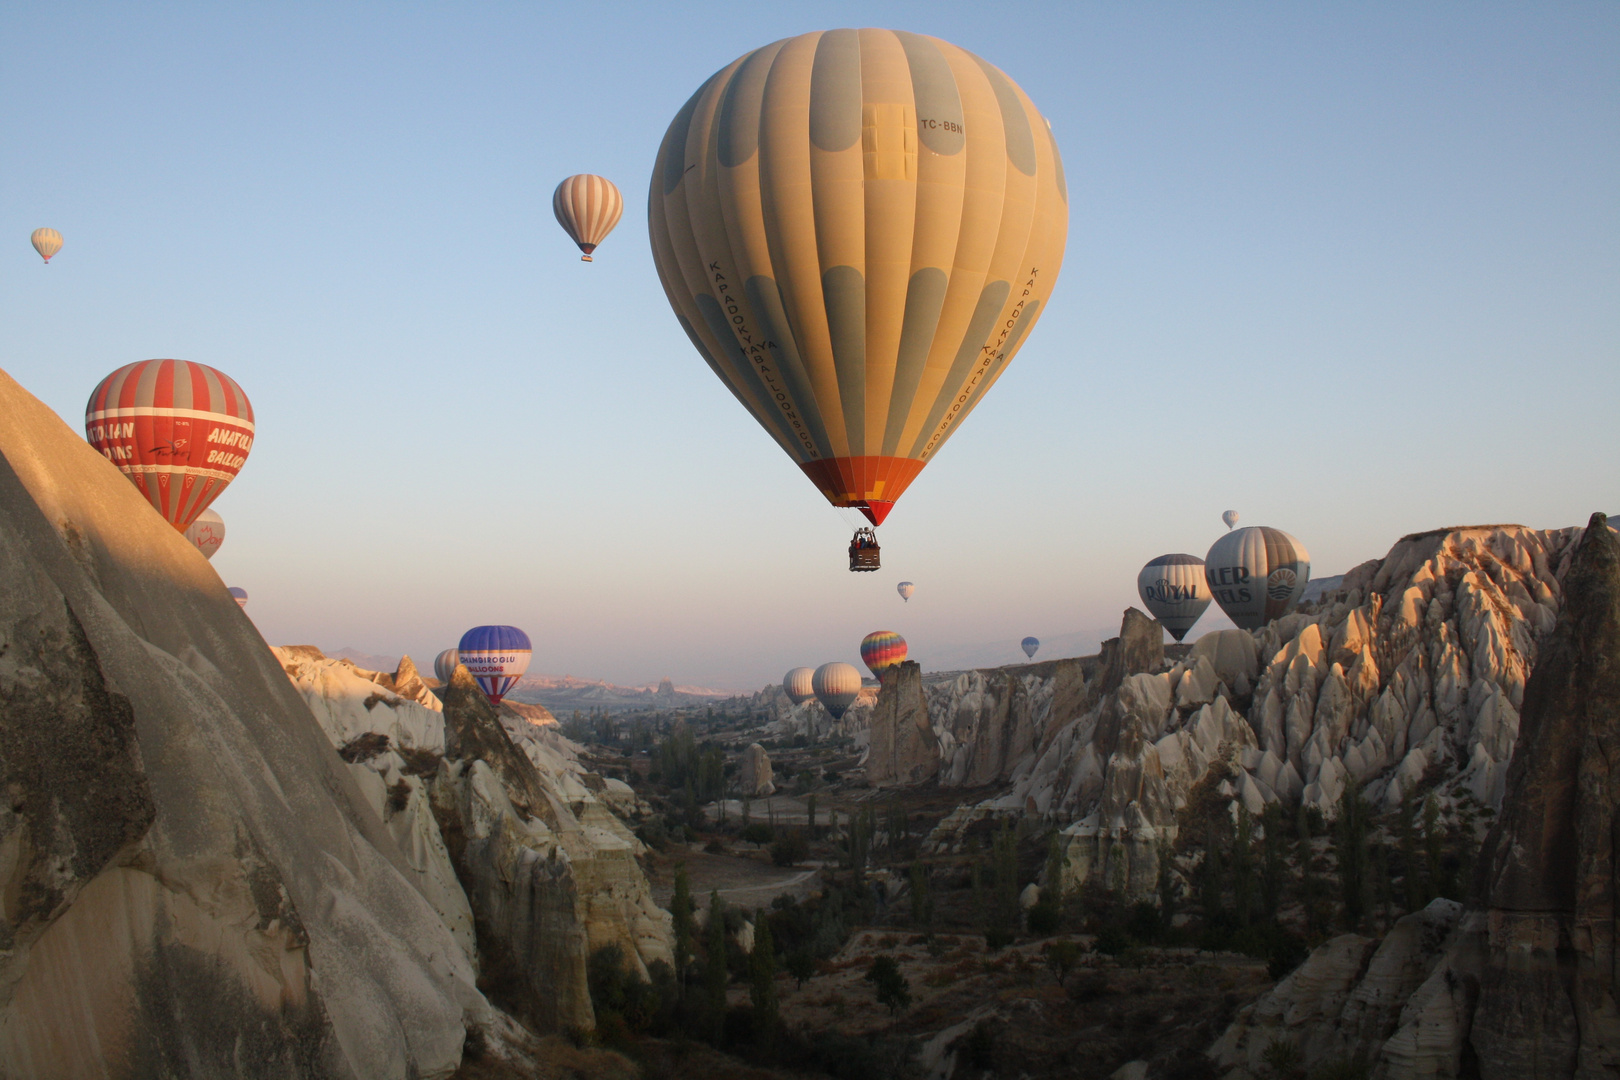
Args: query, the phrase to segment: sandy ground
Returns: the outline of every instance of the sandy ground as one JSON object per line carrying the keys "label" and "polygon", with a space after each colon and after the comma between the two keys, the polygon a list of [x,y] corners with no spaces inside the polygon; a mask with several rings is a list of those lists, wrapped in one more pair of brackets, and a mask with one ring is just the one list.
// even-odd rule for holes
{"label": "sandy ground", "polygon": [[768,906],[774,898],[786,892],[801,900],[814,890],[819,864],[806,864],[791,868],[775,867],[764,852],[755,857],[706,853],[695,845],[687,849],[672,848],[649,859],[646,868],[656,902],[667,909],[673,892],[675,866],[682,862],[686,866],[692,894],[701,907],[712,890],[718,889],[726,902],[750,909]]}

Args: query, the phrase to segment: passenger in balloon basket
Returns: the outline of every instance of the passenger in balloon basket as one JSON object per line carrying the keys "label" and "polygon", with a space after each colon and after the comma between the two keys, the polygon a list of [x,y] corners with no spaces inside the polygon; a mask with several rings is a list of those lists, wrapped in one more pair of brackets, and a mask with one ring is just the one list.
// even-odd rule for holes
{"label": "passenger in balloon basket", "polygon": [[880,569],[880,549],[875,536],[875,531],[869,527],[862,527],[856,530],[849,547],[850,567],[851,572],[875,571]]}

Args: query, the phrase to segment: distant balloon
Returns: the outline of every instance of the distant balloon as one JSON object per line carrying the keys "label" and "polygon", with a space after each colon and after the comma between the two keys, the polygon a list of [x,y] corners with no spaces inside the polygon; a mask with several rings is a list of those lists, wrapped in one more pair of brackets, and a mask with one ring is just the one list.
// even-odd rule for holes
{"label": "distant balloon", "polygon": [[1204,612],[1212,599],[1205,577],[1204,561],[1188,554],[1166,554],[1149,561],[1138,574],[1139,595],[1151,614],[1179,643]]}
{"label": "distant balloon", "polygon": [[567,178],[558,185],[553,195],[553,209],[558,222],[583,252],[582,261],[592,262],[592,253],[619,222],[623,208],[622,194],[615,185],[603,177],[590,174],[578,174]]}
{"label": "distant balloon", "polygon": [[1309,580],[1310,564],[1308,552],[1298,540],[1283,531],[1268,527],[1247,527],[1221,536],[1210,549],[1206,559],[1205,578],[1214,599],[1239,628],[1256,629],[1285,614],[1299,602]]}
{"label": "distant balloon", "polygon": [[35,229],[31,235],[31,243],[47,265],[50,260],[62,247],[63,241],[60,233],[54,229],[44,227]]}
{"label": "distant balloon", "polygon": [[225,537],[226,530],[222,518],[212,508],[203,510],[184,532],[186,539],[193,543],[205,557],[211,560],[222,544]]}
{"label": "distant balloon", "polygon": [[246,609],[249,597],[248,593],[244,588],[238,587],[229,587],[228,592],[236,601],[240,608]]}
{"label": "distant balloon", "polygon": [[816,694],[813,686],[813,670],[807,667],[796,667],[788,672],[784,677],[782,685],[784,690],[794,705],[799,705]]}
{"label": "distant balloon", "polygon": [[513,625],[486,625],[473,628],[462,636],[457,650],[459,663],[467,668],[492,704],[498,704],[526,670],[532,654],[532,645],[526,633]]}
{"label": "distant balloon", "polygon": [[881,679],[885,672],[905,661],[907,657],[907,645],[903,637],[893,631],[879,630],[868,634],[863,640],[860,647],[862,660],[875,676]]}
{"label": "distant balloon", "polygon": [[1021,647],[1025,653],[1027,658],[1032,658],[1040,647],[1040,642],[1035,636],[1029,636],[1021,640]]}
{"label": "distant balloon", "polygon": [[[1048,304],[1069,232],[1066,181],[1051,126],[1007,73],[953,44],[921,34],[868,28],[805,33],[754,49],[709,78],[676,113],[662,140],[650,182],[648,224],[655,266],[681,326],[710,369],[834,506],[859,509],[876,526],[1006,370]],[[1005,512],[1005,492],[985,491],[982,501]]]}
{"label": "distant balloon", "polygon": [[1240,518],[1239,512],[1232,510],[1227,510],[1222,515],[1222,520],[1230,531]]}
{"label": "distant balloon", "polygon": [[910,597],[914,594],[915,588],[914,583],[907,581],[903,581],[898,584],[897,589],[898,593],[905,601],[909,602]]}
{"label": "distant balloon", "polygon": [[452,648],[441,651],[435,659],[434,664],[435,677],[444,685],[448,686],[459,663],[459,654],[457,649]]}
{"label": "distant balloon", "polygon": [[231,378],[207,365],[171,359],[155,359],[125,365],[107,376],[93,391],[86,408],[85,427],[88,442],[128,476],[145,498],[178,530],[184,532],[237,475],[252,447],[255,430],[253,411],[245,394]]}
{"label": "distant balloon", "polygon": [[831,662],[818,667],[812,675],[812,685],[815,696],[835,720],[840,719],[857,698],[861,688],[861,678],[854,666],[841,662]]}

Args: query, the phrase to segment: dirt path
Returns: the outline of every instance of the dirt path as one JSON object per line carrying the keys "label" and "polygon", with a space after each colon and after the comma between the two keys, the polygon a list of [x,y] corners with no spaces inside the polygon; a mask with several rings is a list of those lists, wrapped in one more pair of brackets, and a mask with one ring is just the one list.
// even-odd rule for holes
{"label": "dirt path", "polygon": [[812,891],[819,866],[786,869],[777,867],[762,859],[688,851],[673,850],[662,854],[647,869],[656,902],[667,907],[672,897],[675,866],[681,862],[686,865],[692,895],[701,906],[711,891],[718,890],[725,901],[750,908],[766,906],[780,894],[789,893],[801,898]]}

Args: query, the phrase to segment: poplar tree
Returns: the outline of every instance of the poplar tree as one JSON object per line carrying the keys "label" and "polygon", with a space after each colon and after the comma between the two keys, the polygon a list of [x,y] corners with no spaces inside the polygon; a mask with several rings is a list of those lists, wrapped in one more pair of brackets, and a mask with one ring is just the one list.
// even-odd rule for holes
{"label": "poplar tree", "polygon": [[687,872],[683,862],[676,867],[671,908],[674,936],[674,961],[677,979],[677,993],[683,996],[694,943],[694,909]]}
{"label": "poplar tree", "polygon": [[716,1044],[720,1042],[724,1029],[728,972],[726,951],[727,945],[723,903],[716,888],[711,894],[705,938],[704,990]]}

